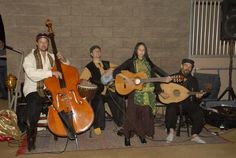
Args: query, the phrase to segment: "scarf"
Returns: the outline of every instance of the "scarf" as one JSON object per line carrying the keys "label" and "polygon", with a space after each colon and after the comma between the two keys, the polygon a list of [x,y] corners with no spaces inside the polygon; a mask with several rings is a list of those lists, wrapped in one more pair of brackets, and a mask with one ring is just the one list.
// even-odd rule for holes
{"label": "scarf", "polygon": [[[153,83],[144,83],[144,86],[142,90],[136,90],[134,96],[134,102],[136,105],[145,106],[150,106],[152,110],[152,111],[154,114],[156,110],[155,106],[156,102],[156,96],[154,92],[155,87]],[[149,79],[151,76],[151,67],[148,61],[144,58],[145,59],[140,59],[136,58],[134,61],[136,72],[145,72]]]}
{"label": "scarf", "polygon": [[[43,69],[43,66],[41,57],[40,53],[38,49],[37,48],[34,52],[34,54],[36,61],[36,69]],[[39,81],[37,83],[37,90],[38,94],[42,97],[45,97],[45,94],[43,88],[44,88],[44,84],[43,80]],[[49,59],[51,66],[53,66],[53,59],[47,52],[47,56]]]}

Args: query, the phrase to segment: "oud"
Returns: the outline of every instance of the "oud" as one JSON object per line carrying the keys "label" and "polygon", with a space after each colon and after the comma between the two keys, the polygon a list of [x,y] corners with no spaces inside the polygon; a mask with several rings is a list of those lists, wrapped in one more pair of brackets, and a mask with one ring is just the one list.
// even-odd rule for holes
{"label": "oud", "polygon": [[186,88],[181,85],[174,83],[161,83],[160,86],[164,93],[166,93],[170,96],[168,98],[164,98],[159,94],[158,96],[160,101],[165,104],[176,103],[180,102],[184,100],[190,96],[191,95],[196,95],[197,93],[201,93],[205,94],[208,91],[210,91],[210,89],[205,90],[207,91],[201,92],[194,92],[190,91]]}

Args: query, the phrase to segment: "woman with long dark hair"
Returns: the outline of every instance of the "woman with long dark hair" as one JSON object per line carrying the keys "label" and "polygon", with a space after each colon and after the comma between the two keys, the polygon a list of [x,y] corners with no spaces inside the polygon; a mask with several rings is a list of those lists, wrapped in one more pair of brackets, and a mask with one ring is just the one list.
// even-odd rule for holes
{"label": "woman with long dark hair", "polygon": [[[125,137],[125,145],[130,147],[130,138],[137,134],[140,139],[141,143],[146,143],[145,136],[154,137],[154,118],[153,113],[155,109],[156,98],[156,94],[153,92],[161,93],[160,85],[152,83],[145,83],[143,89],[134,91],[128,95],[128,102],[125,116],[125,120],[123,126],[123,133]],[[145,72],[148,78],[157,76],[154,74],[156,73],[160,76],[168,76],[168,74],[155,65],[151,60],[148,55],[148,51],[146,45],[142,42],[136,43],[132,57],[116,68],[113,72],[113,77],[114,77],[123,70],[127,70],[134,73]],[[169,77],[167,80],[171,80]]]}

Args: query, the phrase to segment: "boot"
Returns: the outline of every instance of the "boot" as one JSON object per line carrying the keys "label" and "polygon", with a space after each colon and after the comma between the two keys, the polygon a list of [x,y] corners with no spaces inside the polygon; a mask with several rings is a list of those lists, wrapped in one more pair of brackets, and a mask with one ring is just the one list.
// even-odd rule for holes
{"label": "boot", "polygon": [[122,128],[118,130],[117,133],[118,136],[123,136],[124,134],[124,132]]}
{"label": "boot", "polygon": [[34,130],[35,132],[34,128],[28,128],[27,130],[27,134],[28,148],[29,153],[30,151],[35,150],[35,134]]}
{"label": "boot", "polygon": [[33,150],[35,150],[35,143],[33,138],[32,137],[28,139],[28,151],[31,152]]}
{"label": "boot", "polygon": [[130,142],[130,138],[125,137],[125,146],[130,146],[132,144]]}
{"label": "boot", "polygon": [[131,131],[129,131],[128,136],[127,138],[125,135],[125,146],[130,146],[131,145],[130,140],[131,135]]}
{"label": "boot", "polygon": [[139,137],[140,141],[142,144],[146,144],[147,143],[146,139],[140,136]]}

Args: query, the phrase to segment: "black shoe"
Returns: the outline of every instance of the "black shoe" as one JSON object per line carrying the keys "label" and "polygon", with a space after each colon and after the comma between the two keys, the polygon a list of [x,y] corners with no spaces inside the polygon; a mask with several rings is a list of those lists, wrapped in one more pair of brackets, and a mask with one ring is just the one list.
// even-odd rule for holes
{"label": "black shoe", "polygon": [[146,144],[147,143],[146,139],[141,137],[140,135],[139,138],[142,144]]}
{"label": "black shoe", "polygon": [[113,119],[113,118],[109,113],[105,112],[105,120],[108,121],[112,121]]}
{"label": "black shoe", "polygon": [[29,152],[33,150],[35,150],[35,143],[33,138],[29,138],[28,143],[28,150]]}
{"label": "black shoe", "polygon": [[125,146],[130,146],[131,145],[130,142],[130,138],[126,138],[125,136]]}
{"label": "black shoe", "polygon": [[124,134],[123,129],[121,129],[117,131],[117,135],[119,136],[123,136]]}
{"label": "black shoe", "polygon": [[35,150],[35,141],[36,137],[35,128],[27,128],[27,136],[28,146],[28,150],[29,152],[33,150]]}

